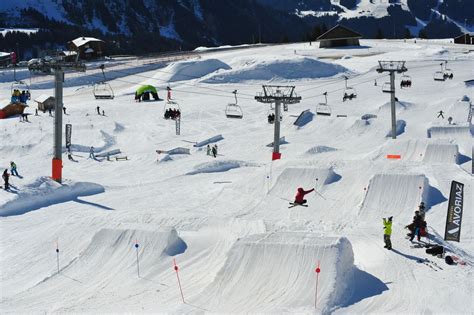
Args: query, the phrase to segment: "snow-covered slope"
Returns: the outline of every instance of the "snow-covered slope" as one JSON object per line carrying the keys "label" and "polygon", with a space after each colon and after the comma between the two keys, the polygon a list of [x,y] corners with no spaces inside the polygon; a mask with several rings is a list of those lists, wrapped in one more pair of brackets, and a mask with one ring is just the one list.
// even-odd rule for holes
{"label": "snow-covered slope", "polygon": [[[40,111],[35,117],[36,104],[29,102],[29,122],[20,122],[18,116],[0,120],[0,170],[6,169],[15,160],[20,176],[10,177],[11,191],[0,190],[0,308],[3,313],[156,313],[179,314],[211,313],[396,314],[470,314],[474,308],[472,274],[474,261],[472,195],[472,127],[467,118],[474,90],[463,83],[474,77],[474,55],[465,48],[445,41],[418,41],[362,40],[363,48],[321,49],[305,44],[262,46],[218,50],[187,56],[186,60],[157,65],[155,59],[124,59],[109,61],[105,73],[115,93],[114,100],[95,100],[91,83],[103,79],[94,63],[86,73],[66,73],[63,104],[68,108],[62,122],[72,124],[72,159],[63,154],[63,185],[50,180],[54,118]],[[254,100],[264,84],[292,85],[302,100],[282,112],[280,160],[271,161],[274,126],[266,121],[272,107]],[[396,74],[396,120],[404,123],[396,140],[386,136],[392,127],[389,94],[381,92],[388,75],[375,72],[379,60],[404,58],[414,85],[409,89],[399,89],[400,76]],[[430,238],[422,241],[440,244],[466,264],[448,265],[406,239],[406,228],[421,200],[427,204],[426,217]],[[465,183],[465,194],[461,243],[443,241],[451,180]],[[173,105],[161,101],[134,102],[134,88],[145,83],[157,86],[160,97],[165,98],[167,85],[172,88]],[[53,95],[52,76],[33,76],[30,81],[25,71],[16,73],[30,83],[32,100],[42,94]],[[8,69],[0,73],[0,103],[9,103],[13,73]],[[447,59],[455,77],[444,82],[433,81],[433,73],[439,69],[440,59]],[[382,218],[393,215],[392,252],[384,248]],[[289,208],[298,187],[317,190],[305,196],[308,205]],[[235,103],[234,90],[243,113],[242,119],[228,119],[224,113],[228,103]],[[162,119],[166,107],[181,109],[180,135],[176,135],[176,121]],[[94,146],[97,154],[119,149],[121,159],[89,158],[89,146]],[[350,78],[346,83],[357,91],[357,99],[343,101],[346,75]],[[317,115],[326,93],[331,116]],[[311,119],[295,127],[298,116],[306,110]],[[218,146],[217,158],[207,155],[207,144]],[[316,272],[319,261],[320,269],[316,302]],[[98,116],[96,106],[106,113]],[[436,117],[441,109],[445,118]]]}

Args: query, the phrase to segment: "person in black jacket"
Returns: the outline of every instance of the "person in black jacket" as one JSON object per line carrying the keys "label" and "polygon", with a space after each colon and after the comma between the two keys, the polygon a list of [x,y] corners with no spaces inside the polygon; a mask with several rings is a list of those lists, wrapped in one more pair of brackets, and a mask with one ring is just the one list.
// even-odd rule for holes
{"label": "person in black jacket", "polygon": [[4,181],[4,189],[7,190],[9,189],[9,178],[10,174],[8,173],[8,169],[5,169],[5,170],[2,175],[2,177]]}
{"label": "person in black jacket", "polygon": [[410,241],[414,241],[413,240],[416,234],[417,237],[417,240],[420,241],[420,231],[423,223],[423,219],[421,216],[419,211],[415,211],[415,215],[413,219],[414,230],[410,237]]}

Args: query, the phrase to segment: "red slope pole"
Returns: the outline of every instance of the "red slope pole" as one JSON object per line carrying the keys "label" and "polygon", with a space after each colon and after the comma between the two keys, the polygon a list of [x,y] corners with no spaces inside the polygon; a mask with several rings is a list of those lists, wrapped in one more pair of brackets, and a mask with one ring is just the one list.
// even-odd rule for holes
{"label": "red slope pole", "polygon": [[175,269],[176,274],[179,287],[182,299],[182,302],[185,303],[184,297],[181,284],[180,282],[179,273],[178,274],[179,269],[176,263],[176,261],[177,260],[173,259],[174,271]]}

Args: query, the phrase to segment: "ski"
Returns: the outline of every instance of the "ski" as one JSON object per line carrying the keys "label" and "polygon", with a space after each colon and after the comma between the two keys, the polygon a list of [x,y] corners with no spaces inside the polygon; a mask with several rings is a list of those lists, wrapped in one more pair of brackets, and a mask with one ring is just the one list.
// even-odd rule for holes
{"label": "ski", "polygon": [[291,205],[287,208],[292,208],[297,206],[308,207],[308,205],[295,203],[291,202],[289,204]]}

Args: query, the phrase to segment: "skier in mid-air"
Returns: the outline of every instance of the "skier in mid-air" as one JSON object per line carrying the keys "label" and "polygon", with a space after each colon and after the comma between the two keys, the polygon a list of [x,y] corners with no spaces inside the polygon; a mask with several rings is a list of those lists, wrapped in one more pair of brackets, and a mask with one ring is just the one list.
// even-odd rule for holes
{"label": "skier in mid-air", "polygon": [[314,188],[311,189],[306,191],[301,187],[300,186],[297,190],[297,195],[296,193],[294,204],[302,205],[306,203],[307,201],[304,197],[305,195],[314,191]]}

